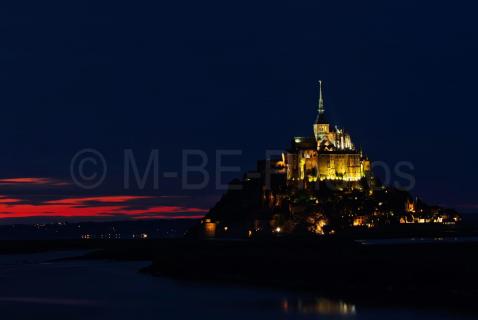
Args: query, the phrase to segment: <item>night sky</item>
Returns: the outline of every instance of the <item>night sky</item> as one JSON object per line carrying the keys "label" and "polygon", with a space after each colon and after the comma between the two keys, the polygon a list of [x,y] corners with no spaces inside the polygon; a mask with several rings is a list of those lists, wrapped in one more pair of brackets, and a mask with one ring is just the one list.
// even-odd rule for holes
{"label": "night sky", "polygon": [[[255,161],[265,157],[265,149],[286,149],[293,135],[311,135],[316,112],[317,80],[325,80],[325,106],[329,119],[346,129],[372,160],[383,161],[393,167],[399,161],[413,162],[416,185],[412,192],[429,202],[453,207],[466,212],[478,211],[476,194],[478,152],[476,138],[478,71],[478,5],[468,1],[270,1],[213,2],[195,1],[148,2],[138,1],[19,1],[0,3],[0,102],[2,119],[0,129],[0,217],[4,221],[47,221],[51,220],[200,217],[223,193],[212,185],[202,191],[183,191],[178,179],[161,177],[159,189],[155,189],[151,179],[144,188],[123,188],[123,149],[132,149],[143,171],[151,150],[159,149],[160,171],[181,171],[181,153],[183,149],[203,149],[214,167],[216,149],[241,149],[243,155],[227,157],[226,164],[247,170],[255,168]],[[74,186],[70,176],[70,163],[73,156],[86,147],[102,152],[108,167],[106,179],[98,188],[87,190]],[[224,176],[224,182],[240,174],[231,173]]]}

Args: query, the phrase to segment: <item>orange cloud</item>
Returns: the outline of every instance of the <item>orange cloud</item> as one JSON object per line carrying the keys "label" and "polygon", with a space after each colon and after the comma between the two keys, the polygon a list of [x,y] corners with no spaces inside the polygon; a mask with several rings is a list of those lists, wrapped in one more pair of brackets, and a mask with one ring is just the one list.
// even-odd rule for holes
{"label": "orange cloud", "polygon": [[42,177],[17,177],[13,178],[4,178],[0,179],[0,185],[6,185],[29,186],[53,186],[58,187],[63,186],[70,185],[70,183],[63,181],[55,179]]}
{"label": "orange cloud", "polygon": [[23,178],[8,178],[0,179],[0,183],[15,184],[45,184],[50,182],[51,181],[47,178],[37,178],[29,177],[25,177]]}
{"label": "orange cloud", "polygon": [[146,199],[150,199],[155,198],[150,196],[97,196],[93,197],[88,197],[70,198],[54,200],[46,201],[45,204],[54,205],[86,205],[90,202],[107,203],[124,203],[135,200]]}

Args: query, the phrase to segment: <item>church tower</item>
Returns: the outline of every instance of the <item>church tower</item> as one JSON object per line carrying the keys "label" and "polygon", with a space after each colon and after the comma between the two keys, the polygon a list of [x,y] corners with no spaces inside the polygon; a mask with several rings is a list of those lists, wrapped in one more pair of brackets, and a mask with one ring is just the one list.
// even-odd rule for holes
{"label": "church tower", "polygon": [[319,93],[318,108],[318,112],[317,117],[313,126],[315,138],[316,138],[318,144],[323,141],[325,137],[326,137],[330,130],[328,121],[326,120],[325,113],[323,96],[322,87],[322,80],[319,80]]}

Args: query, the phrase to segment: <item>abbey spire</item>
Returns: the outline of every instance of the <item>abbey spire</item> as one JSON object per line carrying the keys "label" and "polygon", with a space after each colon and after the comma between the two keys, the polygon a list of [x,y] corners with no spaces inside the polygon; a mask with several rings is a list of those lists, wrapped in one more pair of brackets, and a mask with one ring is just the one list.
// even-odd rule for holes
{"label": "abbey spire", "polygon": [[320,113],[324,113],[324,103],[323,99],[322,84],[322,80],[319,80],[319,94],[318,111]]}
{"label": "abbey spire", "polygon": [[324,139],[325,139],[328,134],[330,129],[328,121],[326,119],[325,114],[323,94],[323,90],[322,85],[323,81],[319,79],[319,90],[318,109],[318,113],[315,121],[313,126],[314,134],[315,137],[317,141],[317,142],[319,146]]}
{"label": "abbey spire", "polygon": [[324,102],[323,95],[323,90],[322,85],[323,81],[321,80],[319,80],[319,93],[318,108],[318,112],[317,117],[315,123],[327,123],[325,116]]}

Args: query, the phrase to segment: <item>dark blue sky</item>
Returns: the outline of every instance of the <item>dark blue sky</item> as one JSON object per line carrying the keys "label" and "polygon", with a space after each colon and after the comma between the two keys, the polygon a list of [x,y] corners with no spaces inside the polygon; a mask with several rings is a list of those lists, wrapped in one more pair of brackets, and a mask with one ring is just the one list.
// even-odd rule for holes
{"label": "dark blue sky", "polygon": [[[110,168],[106,183],[94,192],[105,194],[124,193],[119,186],[124,148],[132,148],[137,155],[147,155],[151,149],[159,149],[162,168],[169,171],[179,170],[182,148],[200,148],[210,152],[216,148],[241,148],[244,155],[231,160],[229,164],[251,169],[267,148],[286,148],[292,135],[312,135],[318,79],[325,80],[325,106],[330,118],[350,132],[355,143],[362,146],[371,159],[393,164],[403,160],[413,162],[417,184],[414,191],[429,201],[473,211],[477,208],[476,189],[478,156],[475,130],[477,114],[478,34],[477,5],[469,1],[279,1],[206,2],[190,1],[152,2],[84,1],[18,1],[0,4],[0,104],[2,109],[0,177],[46,177],[68,180],[70,159],[81,148],[95,148],[104,154]],[[201,208],[213,203],[206,196],[219,194],[211,189],[195,193]],[[165,193],[180,193],[171,181],[161,183]],[[2,188],[2,192],[11,193],[13,189]]]}

